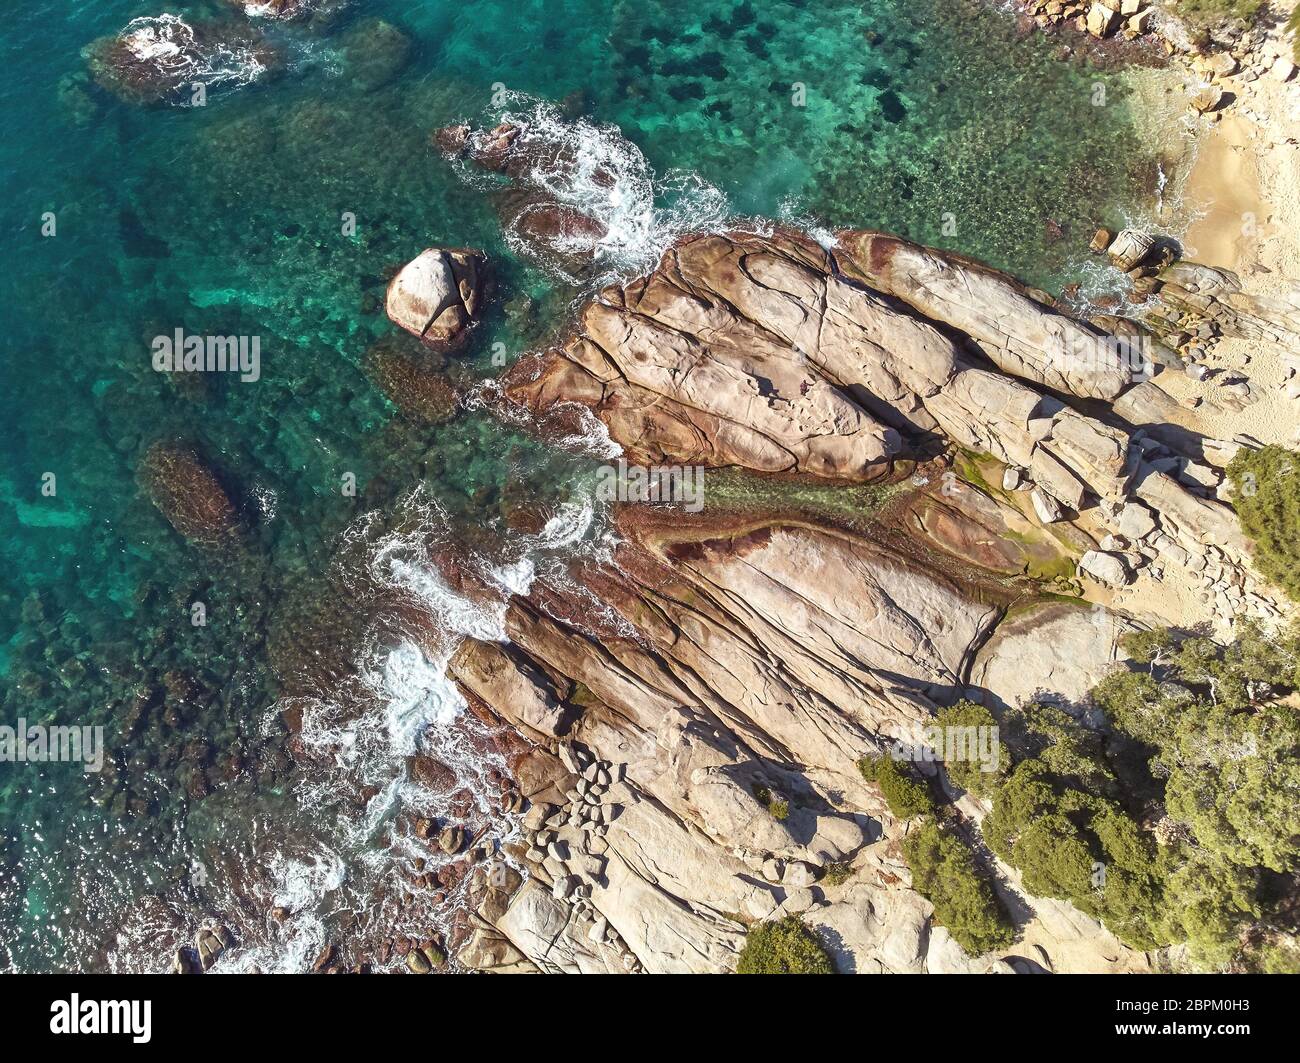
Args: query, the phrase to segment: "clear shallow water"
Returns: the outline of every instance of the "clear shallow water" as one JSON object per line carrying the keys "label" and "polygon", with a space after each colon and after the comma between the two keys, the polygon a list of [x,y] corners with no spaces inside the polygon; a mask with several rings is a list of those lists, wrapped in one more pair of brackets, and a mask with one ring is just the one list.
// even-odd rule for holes
{"label": "clear shallow water", "polygon": [[[492,344],[513,353],[546,340],[581,291],[514,253],[486,196],[432,150],[428,135],[442,123],[512,109],[549,101],[561,116],[617,126],[605,150],[641,190],[628,238],[602,262],[602,273],[640,269],[671,232],[731,216],[789,217],[810,225],[872,225],[973,253],[1049,286],[1084,248],[1095,223],[1143,198],[1148,168],[1128,129],[1122,87],[1109,76],[1054,58],[1047,38],[1018,39],[1009,18],[964,3],[537,0],[357,0],[321,27],[268,27],[290,58],[281,75],[214,90],[206,106],[141,108],[112,98],[88,80],[80,49],[138,17],[170,11],[195,20],[231,10],[224,2],[36,1],[7,14],[0,42],[0,221],[12,263],[0,278],[6,322],[0,341],[0,561],[0,719],[104,725],[112,764],[88,779],[73,766],[0,765],[0,966],[154,968],[212,912],[232,922],[246,946],[239,964],[291,969],[309,965],[324,941],[447,927],[459,882],[414,883],[414,815],[509,831],[493,809],[504,747],[460,705],[439,667],[460,634],[494,637],[503,594],[577,550],[600,551],[602,522],[584,506],[594,457],[545,447],[473,406],[435,427],[401,415],[378,387],[369,348],[392,331],[381,310],[387,272],[431,243],[484,247],[499,265],[493,320],[449,369],[464,389],[493,372]],[[183,440],[216,472],[244,514],[240,545],[207,553],[183,542],[138,485],[143,452],[158,440]],[[256,384],[168,379],[150,368],[149,339],[174,331],[260,337],[263,375]],[[456,776],[451,794],[412,791],[406,764],[426,723],[425,740]],[[432,562],[449,550],[468,553],[486,591],[441,585]],[[381,16],[399,28],[407,45],[377,48],[366,20]],[[57,236],[40,235],[43,212],[56,214]],[[1091,105],[1096,81],[1108,85],[1108,106]],[[205,604],[207,625],[190,624],[193,603]],[[40,494],[44,473],[56,474],[55,497]],[[267,917],[277,904],[293,912],[284,925]],[[356,235],[341,233],[344,212],[356,214]]]}

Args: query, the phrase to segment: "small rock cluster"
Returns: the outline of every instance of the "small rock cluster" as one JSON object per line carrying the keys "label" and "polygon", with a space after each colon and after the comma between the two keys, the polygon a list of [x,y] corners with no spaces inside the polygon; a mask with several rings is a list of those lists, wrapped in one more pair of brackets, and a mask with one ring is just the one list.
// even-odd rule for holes
{"label": "small rock cluster", "polygon": [[200,930],[196,936],[194,945],[178,948],[174,956],[173,973],[180,974],[199,974],[204,973],[214,966],[228,950],[234,947],[236,943],[232,932],[224,925],[218,925]]}
{"label": "small rock cluster", "polygon": [[593,886],[605,886],[608,845],[606,838],[610,825],[621,814],[623,806],[612,799],[624,778],[626,765],[597,760],[589,751],[571,743],[559,743],[558,755],[563,765],[577,780],[564,794],[565,804],[535,803],[525,813],[521,823],[528,846],[524,855],[529,864],[539,867],[550,883],[552,896],[571,905],[577,919],[588,927],[586,936],[592,943],[605,945],[620,953],[625,970],[639,972],[641,965],[612,926],[591,902]]}
{"label": "small rock cluster", "polygon": [[1239,278],[1231,272],[1182,262],[1162,271],[1154,289],[1155,303],[1146,315],[1146,322],[1181,353],[1187,373],[1197,380],[1214,379],[1217,383],[1214,402],[1237,413],[1259,399],[1258,390],[1245,375],[1244,368],[1251,356],[1242,354],[1243,364],[1228,364],[1216,356],[1217,343],[1224,336],[1291,347],[1292,352],[1286,387],[1288,398],[1300,399],[1300,380],[1295,379],[1296,363],[1300,362],[1296,333],[1262,313],[1252,312],[1251,300],[1242,294]]}
{"label": "small rock cluster", "polygon": [[446,962],[447,955],[445,950],[437,939],[432,938],[418,943],[413,943],[405,957],[405,963],[408,971],[413,974],[427,974],[437,968],[441,968]]}
{"label": "small rock cluster", "polygon": [[1189,87],[1189,107],[1195,112],[1216,121],[1225,102],[1240,97],[1242,88],[1263,77],[1284,83],[1294,81],[1297,68],[1287,40],[1261,25],[1249,25],[1241,19],[1227,19],[1208,31],[1192,29],[1167,8],[1142,0],[1108,0],[1104,3],[1085,0],[1023,0],[1024,9],[1042,29],[1072,28],[1097,39],[1116,38],[1132,41],[1142,38],[1156,45],[1167,57],[1184,57],[1195,80]]}
{"label": "small rock cluster", "polygon": [[[1281,616],[1276,604],[1260,593],[1253,576],[1225,550],[1211,544],[1200,543],[1183,534],[1167,514],[1158,515],[1137,500],[1118,504],[1102,499],[1099,508],[1111,532],[1102,539],[1098,549],[1085,553],[1078,566],[1080,572],[1107,586],[1116,587],[1131,583],[1137,570],[1145,570],[1155,581],[1163,581],[1167,565],[1177,565],[1186,571],[1192,584],[1199,587],[1197,594],[1219,620],[1227,621],[1244,615],[1272,621]],[[1135,441],[1137,446],[1156,441],[1144,439]]]}
{"label": "small rock cluster", "polygon": [[[1246,377],[1243,365],[1228,364],[1214,357],[1218,341],[1227,336],[1286,345],[1293,345],[1298,337],[1270,317],[1251,312],[1248,300],[1243,302],[1239,278],[1230,272],[1176,260],[1170,247],[1157,248],[1155,240],[1147,233],[1130,229],[1113,236],[1105,228],[1098,230],[1090,246],[1094,253],[1108,253],[1113,264],[1133,280],[1133,298],[1147,302],[1141,320],[1155,339],[1150,345],[1154,361],[1179,369],[1196,381],[1213,381],[1216,385],[1213,404],[1236,413],[1260,399],[1258,388]],[[1288,373],[1287,397],[1300,399],[1300,380],[1295,374],[1300,365],[1300,351]],[[1189,484],[1215,488],[1217,481],[1206,483],[1204,477],[1194,477]],[[1110,319],[1096,322],[1115,332],[1121,321]],[[1193,410],[1202,404],[1201,396],[1190,396],[1185,404]],[[1248,365],[1251,356],[1241,356]]]}
{"label": "small rock cluster", "polygon": [[[1263,28],[1245,28],[1236,36],[1230,36],[1231,29],[1226,26],[1210,44],[1215,50],[1198,51],[1190,49],[1190,69],[1198,79],[1191,103],[1193,109],[1217,121],[1224,98],[1248,98],[1246,87],[1263,78],[1282,83],[1293,82],[1296,72],[1296,66],[1288,44],[1277,35],[1269,36]],[[1261,118],[1246,104],[1240,110],[1247,117],[1257,121]]]}
{"label": "small rock cluster", "polygon": [[1040,26],[1047,28],[1071,24],[1078,30],[1100,39],[1118,34],[1127,40],[1134,40],[1151,31],[1153,11],[1144,0],[1113,0],[1108,4],[1083,0],[1027,0],[1024,6]]}

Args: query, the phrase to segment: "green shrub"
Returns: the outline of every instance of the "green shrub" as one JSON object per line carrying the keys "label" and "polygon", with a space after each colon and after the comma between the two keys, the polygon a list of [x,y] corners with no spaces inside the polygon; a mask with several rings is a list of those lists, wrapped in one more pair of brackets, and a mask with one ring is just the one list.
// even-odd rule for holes
{"label": "green shrub", "polygon": [[[1132,662],[1104,678],[1090,693],[1112,727],[1109,736],[1090,730],[1059,710],[1033,704],[1001,713],[1001,734],[1015,765],[993,796],[993,809],[981,827],[993,853],[1019,869],[1029,893],[1068,900],[1135,948],[1186,942],[1189,961],[1200,970],[1288,970],[1296,963],[1295,944],[1300,922],[1292,884],[1300,863],[1300,717],[1293,697],[1300,688],[1300,627],[1274,632],[1240,619],[1228,644],[1160,629],[1127,637],[1123,644]],[[1266,469],[1286,479],[1276,455],[1256,453],[1236,469],[1239,477],[1254,469],[1260,498]],[[1159,847],[1135,817],[1158,821]]]}
{"label": "green shrub", "polygon": [[1217,970],[1227,967],[1239,950],[1244,931],[1262,914],[1257,897],[1259,876],[1254,870],[1233,863],[1201,847],[1183,847],[1170,857],[1171,866],[1166,889],[1168,934],[1171,940],[1187,941],[1190,960],[1200,969]]}
{"label": "green shrub", "polygon": [[1149,949],[1165,943],[1162,902],[1164,878],[1152,841],[1110,795],[1119,789],[1095,734],[1056,708],[1031,705],[1006,715],[1015,719],[1017,753],[1030,757],[1017,763],[994,797],[992,813],[982,823],[983,834],[992,852],[1021,871],[1026,889],[1032,894],[1067,900],[1085,913],[1099,919],[1122,940],[1136,948]]}
{"label": "green shrub", "polygon": [[769,788],[761,786],[753,786],[753,792],[757,800],[765,807],[775,820],[783,821],[789,816],[789,805],[786,800],[774,794]]}
{"label": "green shrub", "polygon": [[796,916],[789,916],[775,922],[764,922],[751,927],[737,964],[736,974],[833,974],[834,970],[828,954],[810,930]]}
{"label": "green shrub", "polygon": [[1136,663],[1148,665],[1159,664],[1176,650],[1176,640],[1172,632],[1166,628],[1154,628],[1148,630],[1131,632],[1120,637],[1119,645]]}
{"label": "green shrub", "polygon": [[[961,789],[980,797],[990,797],[1009,770],[1009,755],[1003,756],[999,745],[999,754],[996,765],[986,765],[975,759],[955,760],[945,760],[944,765],[951,782]],[[957,729],[997,728],[996,720],[987,708],[967,700],[960,700],[952,706],[941,710],[936,717],[936,724],[946,730]]]}
{"label": "green shrub", "polygon": [[1295,937],[1285,936],[1252,949],[1245,957],[1248,970],[1266,974],[1300,974],[1300,942]]}
{"label": "green shrub", "polygon": [[851,877],[853,870],[851,865],[846,861],[825,864],[821,880],[824,885],[837,886],[844,884]]}
{"label": "green shrub", "polygon": [[1152,774],[1164,780],[1164,802],[1171,817],[1189,827],[1199,847],[1210,854],[1248,868],[1262,867],[1282,874],[1300,868],[1300,807],[1293,796],[1300,788],[1300,717],[1278,697],[1300,686],[1300,637],[1295,629],[1268,634],[1252,622],[1239,622],[1232,642],[1226,647],[1204,637],[1170,638],[1149,673],[1120,671],[1105,678],[1092,695],[1117,730],[1154,750]]}
{"label": "green shrub", "polygon": [[914,778],[898,761],[889,756],[865,757],[857,763],[865,780],[877,784],[892,815],[901,820],[905,820],[935,812],[936,804],[927,784]]}
{"label": "green shrub", "polygon": [[1009,916],[987,878],[981,874],[967,845],[954,834],[933,822],[926,822],[911,830],[901,847],[912,874],[913,886],[935,906],[935,922],[947,928],[954,939],[969,955],[976,956],[1009,946],[1015,940],[1015,932]]}
{"label": "green shrub", "polygon": [[1242,449],[1229,465],[1228,472],[1234,487],[1234,503],[1244,531],[1253,541],[1255,562],[1261,573],[1289,595],[1293,600],[1300,601],[1300,455],[1279,446],[1267,446],[1256,450]]}

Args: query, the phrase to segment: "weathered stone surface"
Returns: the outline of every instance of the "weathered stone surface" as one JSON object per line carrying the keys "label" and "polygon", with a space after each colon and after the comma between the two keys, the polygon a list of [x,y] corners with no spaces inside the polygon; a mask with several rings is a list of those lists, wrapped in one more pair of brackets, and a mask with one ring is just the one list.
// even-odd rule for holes
{"label": "weathered stone surface", "polygon": [[[890,508],[891,546],[790,518],[706,514],[690,520],[620,509],[615,566],[575,566],[562,583],[543,578],[505,610],[506,645],[470,644],[451,668],[470,700],[543,743],[531,760],[539,780],[548,757],[562,776],[546,794],[520,787],[553,810],[528,819],[530,883],[484,907],[498,930],[543,970],[728,971],[743,940],[743,921],[802,910],[843,969],[902,971],[1010,970],[1003,958],[966,958],[909,885],[895,845],[903,830],[856,769],[856,760],[920,729],[955,692],[983,686],[989,704],[1051,699],[1075,709],[1113,659],[1127,622],[1107,610],[1020,604],[990,637],[1004,610],[964,585],[978,567],[1012,585],[1028,576],[1070,583],[1071,570],[1116,587],[1179,557],[1217,572],[1237,563],[1244,546],[1230,509],[1194,495],[1172,475],[1187,464],[1091,404],[1088,413],[963,355],[954,339],[966,334],[1020,373],[1068,395],[1112,392],[1068,371],[1079,366],[1060,356],[1082,337],[1104,339],[985,267],[873,234],[845,234],[833,252],[779,230],[773,237],[709,236],[680,242],[650,277],[600,293],[568,341],[506,377],[512,398],[544,416],[575,401],[595,411],[615,439],[642,457],[694,460],[844,480],[865,479],[888,461],[883,431],[909,443],[936,434],[1028,473],[1039,508],[1051,501],[1066,518],[1047,531],[972,472],[950,492],[932,485],[933,470],[967,466],[924,462]],[[1010,958],[1023,969],[1106,969],[1133,964],[1094,924],[1052,912],[1026,926],[1033,947]],[[850,885],[829,890],[820,869],[847,861],[856,869]],[[914,255],[928,256],[919,281],[901,274]],[[962,798],[962,814],[979,820],[978,801]]]}
{"label": "weathered stone surface", "polygon": [[960,256],[920,246],[889,235],[867,232],[840,233],[834,256],[844,273],[899,299],[932,320],[945,322],[969,335],[1001,370],[1076,396],[1113,399],[1132,382],[1131,374],[1108,339],[1083,323],[1060,314],[1033,299],[1025,287],[1004,274]]}
{"label": "weathered stone surface", "polygon": [[1078,563],[1078,571],[1107,586],[1114,587],[1124,586],[1131,581],[1132,573],[1122,556],[1095,550],[1086,552]]}
{"label": "weathered stone surface", "polygon": [[1118,26],[1120,21],[1118,12],[1105,4],[1094,1],[1087,10],[1086,24],[1089,33],[1096,37],[1108,37]]}
{"label": "weathered stone surface", "polygon": [[1004,621],[980,650],[971,671],[970,685],[985,688],[1001,705],[1022,705],[1032,701],[1070,706],[1084,705],[1088,692],[1120,658],[1117,641],[1124,634],[1136,629],[1134,623],[1110,610],[1054,603],[1027,608]]}
{"label": "weathered stone surface", "polygon": [[1193,313],[1210,319],[1222,334],[1244,339],[1274,342],[1291,351],[1300,351],[1300,283],[1278,286],[1266,297],[1245,292],[1239,276],[1230,270],[1182,261],[1166,267],[1159,275],[1162,283],[1158,296],[1159,300],[1177,312]]}
{"label": "weathered stone surface", "polygon": [[386,299],[386,312],[393,322],[435,349],[450,349],[462,343],[481,312],[485,289],[487,260],[482,252],[466,249],[429,248],[403,267],[390,282]]}
{"label": "weathered stone surface", "polygon": [[1223,89],[1216,85],[1211,84],[1199,90],[1191,97],[1190,104],[1193,110],[1203,114],[1215,111],[1220,105],[1224,97]]}
{"label": "weathered stone surface", "polygon": [[1155,530],[1156,524],[1151,511],[1145,506],[1137,502],[1128,502],[1123,505],[1118,514],[1117,524],[1119,532],[1126,537],[1133,540],[1139,540],[1144,538]]}
{"label": "weathered stone surface", "polygon": [[538,968],[503,934],[490,925],[482,925],[475,928],[457,955],[458,962],[468,970],[494,973],[538,973]]}
{"label": "weathered stone surface", "polygon": [[1042,523],[1048,524],[1057,522],[1064,519],[1064,511],[1058,500],[1040,488],[1034,488],[1031,492],[1030,497],[1035,514]]}
{"label": "weathered stone surface", "polygon": [[463,686],[489,704],[509,704],[514,722],[532,733],[559,738],[566,731],[567,714],[554,689],[539,670],[507,646],[466,639],[458,648],[448,666],[448,674]]}
{"label": "weathered stone surface", "polygon": [[924,973],[932,907],[923,897],[909,889],[881,887],[862,882],[850,888],[839,901],[805,916],[805,923],[819,936],[839,973]]}
{"label": "weathered stone surface", "polygon": [[497,926],[513,945],[541,970],[549,973],[594,971],[600,973],[617,973],[618,968],[611,957],[602,956],[599,950],[574,932],[571,906],[535,879],[529,879],[515,894],[506,912],[497,922]]}
{"label": "weathered stone surface", "polygon": [[[606,288],[581,314],[577,336],[537,361],[522,361],[505,381],[508,396],[540,414],[567,400],[590,406],[616,439],[651,461],[667,460],[716,466],[737,465],[766,472],[798,472],[820,477],[854,480],[869,479],[902,445],[897,429],[877,420],[848,389],[857,383],[879,391],[887,401],[914,407],[916,391],[936,392],[954,371],[956,349],[937,331],[830,277],[826,253],[805,238],[783,233],[774,239],[710,236],[688,240],[670,250],[654,274],[626,286]],[[895,360],[890,349],[909,349],[908,361]]]}
{"label": "weathered stone surface", "polygon": [[1108,253],[1114,266],[1123,272],[1128,272],[1143,262],[1154,247],[1154,236],[1144,231],[1130,228],[1122,230],[1111,244]]}

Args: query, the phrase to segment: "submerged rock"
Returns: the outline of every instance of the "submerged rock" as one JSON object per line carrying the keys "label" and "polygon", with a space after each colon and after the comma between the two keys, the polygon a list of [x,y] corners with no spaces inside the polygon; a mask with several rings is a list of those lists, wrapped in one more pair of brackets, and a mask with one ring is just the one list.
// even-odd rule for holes
{"label": "submerged rock", "polygon": [[237,510],[218,478],[189,447],[179,443],[158,442],[149,448],[139,468],[141,483],[149,498],[173,527],[190,542],[207,547],[216,547],[232,541],[237,537],[240,526]]}
{"label": "submerged rock", "polygon": [[320,0],[227,0],[231,5],[240,9],[246,14],[253,17],[292,18],[307,14],[320,5]]}
{"label": "submerged rock", "polygon": [[312,28],[326,28],[334,24],[350,5],[353,0],[225,0],[229,5],[239,10],[249,18],[282,21],[309,22]]}
{"label": "submerged rock", "polygon": [[543,251],[556,260],[563,262],[572,271],[578,271],[592,255],[597,244],[607,233],[605,226],[598,220],[570,206],[554,202],[544,192],[528,189],[504,194],[501,198],[502,224],[527,246],[536,251]]}
{"label": "submerged rock", "polygon": [[[405,416],[420,424],[433,425],[445,422],[454,415],[457,405],[457,393],[446,374],[432,364],[427,352],[418,348],[413,352],[390,340],[381,340],[368,350],[363,362],[368,376]],[[402,337],[399,332],[392,339]]]}
{"label": "submerged rock", "polygon": [[349,83],[365,91],[372,91],[390,83],[404,71],[410,61],[412,46],[410,38],[395,26],[381,19],[371,19],[358,24],[343,37],[341,44],[345,67],[345,75]]}

